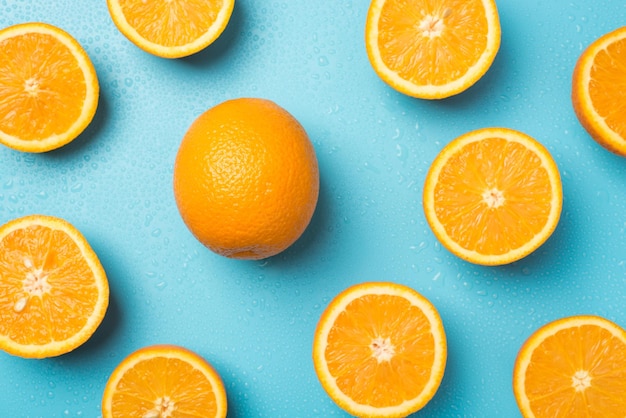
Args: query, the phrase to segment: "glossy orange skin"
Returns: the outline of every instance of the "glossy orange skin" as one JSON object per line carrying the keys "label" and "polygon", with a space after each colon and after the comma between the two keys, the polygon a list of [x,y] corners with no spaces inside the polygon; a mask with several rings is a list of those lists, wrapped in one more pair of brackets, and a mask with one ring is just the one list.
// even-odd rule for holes
{"label": "glossy orange skin", "polygon": [[195,120],[182,140],[175,162],[173,188],[177,205],[183,220],[194,236],[209,249],[226,257],[242,259],[263,259],[280,253],[296,241],[306,229],[314,213],[319,193],[319,170],[314,148],[301,124],[284,109],[268,99],[242,98],[224,102],[208,110]]}

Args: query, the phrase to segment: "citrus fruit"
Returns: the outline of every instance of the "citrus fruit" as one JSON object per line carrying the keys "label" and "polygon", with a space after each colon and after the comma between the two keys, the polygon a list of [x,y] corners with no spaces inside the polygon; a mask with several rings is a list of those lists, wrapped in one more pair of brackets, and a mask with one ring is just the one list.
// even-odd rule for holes
{"label": "citrus fruit", "polygon": [[623,93],[626,89],[626,26],[606,34],[593,42],[579,57],[574,70],[572,81],[572,101],[574,110],[580,122],[594,140],[609,150],[619,155],[626,156],[626,99]]}
{"label": "citrus fruit", "polygon": [[195,237],[211,250],[227,257],[245,259],[262,259],[278,254],[298,239],[307,227],[316,207],[319,189],[319,172],[314,148],[303,128],[293,116],[272,101],[252,98],[241,98],[227,101],[212,107],[195,120],[183,138],[175,160],[173,185],[176,202],[182,218]]}
{"label": "citrus fruit", "polygon": [[442,245],[455,255],[473,263],[487,265],[502,265],[521,259],[535,250],[548,239],[558,224],[562,206],[562,186],[557,166],[546,148],[528,135],[506,128],[485,128],[466,133],[449,143],[434,160],[427,174],[423,194],[423,204],[427,222]]}
{"label": "citrus fruit", "polygon": [[372,0],[366,17],[365,42],[369,61],[379,77],[393,88],[410,96],[426,99],[441,99],[460,93],[472,86],[485,74],[492,64],[500,46],[501,34],[498,12],[494,0],[415,0],[410,2],[402,0]]}
{"label": "citrus fruit", "polygon": [[597,316],[573,316],[554,321],[540,328],[523,344],[515,363],[513,375],[513,388],[518,405],[524,417],[547,418],[582,418],[595,417],[602,418],[623,417],[626,410],[626,332],[616,324]]}
{"label": "citrus fruit", "polygon": [[58,148],[74,140],[92,121],[98,104],[99,86],[95,70],[87,54],[78,42],[70,35],[61,29],[44,23],[25,23],[8,27],[0,30],[0,143],[17,150],[28,152],[44,152]]}
{"label": "citrus fruit", "polygon": [[109,12],[114,23],[120,31],[124,35],[133,43],[143,50],[154,55],[166,58],[178,58],[191,55],[205,48],[217,39],[225,29],[230,19],[234,5],[234,0],[189,0],[163,1],[107,0]]}
{"label": "citrus fruit", "polygon": [[447,344],[442,321],[434,306],[423,296],[407,286],[385,282],[370,282],[355,285],[343,291],[333,299],[320,318],[314,335],[313,352],[314,367],[321,384],[331,398],[344,410],[356,416],[379,417],[404,417],[420,409],[429,402],[436,392],[443,377],[447,356]]}
{"label": "citrus fruit", "polygon": [[109,302],[109,290],[106,275],[96,255],[81,233],[73,225],[62,219],[44,215],[30,215],[7,222],[0,227],[0,348],[11,354],[28,358],[39,358],[57,356],[71,351],[86,341],[94,332],[104,317]]}
{"label": "citrus fruit", "polygon": [[155,345],[142,348],[129,355],[116,367],[106,384],[102,401],[102,410],[103,418],[126,418],[130,417],[147,418],[211,418],[226,417],[227,401],[224,385],[219,375],[209,363],[197,354],[183,347],[171,345]]}

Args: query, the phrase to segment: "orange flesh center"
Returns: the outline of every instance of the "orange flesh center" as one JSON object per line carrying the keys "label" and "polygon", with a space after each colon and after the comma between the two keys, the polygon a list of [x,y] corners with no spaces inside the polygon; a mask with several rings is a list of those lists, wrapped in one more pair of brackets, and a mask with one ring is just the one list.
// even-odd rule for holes
{"label": "orange flesh center", "polygon": [[41,226],[34,226],[12,232],[0,242],[0,334],[9,338],[19,344],[30,345],[42,345],[55,341],[62,341],[74,335],[85,326],[86,321],[91,315],[98,298],[98,291],[94,284],[94,275],[75,242],[64,232]]}
{"label": "orange flesh center", "polygon": [[202,418],[215,415],[217,408],[216,398],[211,383],[204,374],[188,363],[176,358],[157,357],[141,361],[125,372],[118,384],[112,399],[112,410],[115,416],[122,416],[148,418],[170,418],[178,416]]}
{"label": "orange flesh center", "polygon": [[418,5],[414,2],[404,1],[386,2],[382,9],[379,24],[379,48],[382,60],[389,69],[395,72],[402,78],[418,85],[443,85],[461,77],[475,64],[486,49],[488,27],[482,0],[427,0]]}
{"label": "orange flesh center", "polygon": [[0,130],[9,135],[26,140],[34,140],[43,139],[66,132],[79,117],[86,95],[86,88],[84,76],[69,48],[49,34],[30,33],[9,38],[0,42],[0,107]]}
{"label": "orange flesh center", "polygon": [[168,0],[159,2],[128,0],[120,0],[119,4],[128,24],[132,27],[145,39],[156,44],[170,47],[186,45],[196,40],[208,31],[215,21],[219,12],[223,6],[223,1],[189,0],[182,1],[178,0]]}
{"label": "orange flesh center", "polygon": [[624,117],[626,114],[626,38],[611,44],[596,55],[594,64],[591,68],[589,88],[590,97],[594,107],[598,113],[605,121],[610,128],[623,138],[626,139],[626,123]]}
{"label": "orange flesh center", "polygon": [[626,346],[623,341],[615,337],[609,332],[597,326],[586,325],[563,330],[548,338],[534,351],[525,376],[525,390],[534,413],[538,416],[571,417],[604,417],[623,416],[617,412],[626,410],[626,368],[623,363],[626,358]]}
{"label": "orange flesh center", "polygon": [[430,330],[429,321],[420,309],[402,297],[385,295],[366,295],[351,302],[337,318],[328,336],[328,344],[325,354],[330,374],[335,377],[339,389],[357,403],[377,407],[396,406],[407,400],[413,399],[421,393],[429,380],[435,355],[434,338]]}
{"label": "orange flesh center", "polygon": [[490,138],[467,144],[447,161],[440,174],[434,194],[436,215],[451,239],[465,249],[491,255],[503,254],[523,246],[544,228],[551,210],[552,192],[548,173],[537,155],[522,144],[499,138]]}

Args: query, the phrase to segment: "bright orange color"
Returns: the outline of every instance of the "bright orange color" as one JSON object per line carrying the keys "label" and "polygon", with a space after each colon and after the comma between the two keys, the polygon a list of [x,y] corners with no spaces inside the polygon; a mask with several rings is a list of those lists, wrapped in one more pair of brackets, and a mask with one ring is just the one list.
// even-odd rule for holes
{"label": "bright orange color", "polygon": [[57,356],[73,350],[85,342],[94,332],[104,317],[109,302],[109,290],[106,275],[96,255],[80,232],[65,220],[43,215],[31,215],[11,221],[0,227],[0,349],[14,355],[30,358],[39,358]]}
{"label": "bright orange color", "polygon": [[444,329],[439,314],[429,301],[411,288],[393,283],[377,282],[359,284],[346,289],[334,298],[321,316],[314,335],[313,352],[314,367],[320,382],[330,397],[343,409],[355,416],[380,417],[404,417],[420,409],[428,403],[436,392],[443,377],[447,356],[447,347]]}
{"label": "bright orange color", "polygon": [[619,326],[603,318],[596,316],[574,316],[557,320],[540,328],[522,346],[515,363],[513,375],[513,388],[518,405],[524,417],[547,418],[622,418],[626,409],[626,332]]}
{"label": "bright orange color", "polygon": [[498,12],[494,0],[417,0],[413,1],[399,0],[372,0],[366,20],[365,37],[366,48],[370,62],[379,77],[395,89],[410,96],[427,99],[440,99],[460,93],[473,85],[487,72],[494,60],[500,46],[501,34]]}
{"label": "bright orange color", "polygon": [[234,0],[187,0],[163,1],[111,0],[107,0],[108,8],[113,21],[118,28],[130,41],[143,50],[154,55],[166,58],[179,58],[193,54],[205,48],[217,39],[225,29],[230,19],[234,6]]}
{"label": "bright orange color", "polygon": [[139,349],[124,359],[112,373],[105,387],[102,403],[103,418],[222,418],[227,416],[227,400],[224,385],[219,375],[212,366],[196,353],[182,347],[171,345],[156,345]]}
{"label": "bright orange color", "polygon": [[319,174],[315,151],[304,129],[292,115],[271,101],[262,99],[243,98],[224,102],[210,109],[196,119],[184,137],[177,154],[174,169],[174,193],[180,214],[190,230],[198,240],[213,251],[227,257],[245,259],[261,259],[278,254],[298,239],[307,227],[316,207],[319,190]]}
{"label": "bright orange color", "polygon": [[524,257],[539,247],[552,233],[559,221],[562,204],[562,187],[558,169],[550,154],[540,143],[523,133],[504,128],[488,128],[470,132],[449,143],[434,160],[427,174],[423,194],[423,205],[427,221],[438,239],[449,251],[466,260],[477,264],[494,265],[510,263]]}
{"label": "bright orange color", "polygon": [[91,122],[96,111],[99,95],[99,86],[95,70],[87,54],[78,42],[66,32],[56,27],[42,23],[27,23],[13,26],[0,30],[0,143],[17,150],[28,152],[44,152],[58,148],[74,140]]}
{"label": "bright orange color", "polygon": [[609,150],[621,156],[626,156],[626,101],[623,96],[626,89],[626,27],[622,27],[601,37],[592,43],[580,56],[575,67],[572,84],[572,101],[574,110],[581,124],[596,141]]}

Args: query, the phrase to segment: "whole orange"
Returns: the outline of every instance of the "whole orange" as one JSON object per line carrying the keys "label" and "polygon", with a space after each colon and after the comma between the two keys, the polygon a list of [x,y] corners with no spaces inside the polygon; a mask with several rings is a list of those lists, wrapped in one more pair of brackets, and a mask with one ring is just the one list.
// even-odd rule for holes
{"label": "whole orange", "polygon": [[301,124],[286,110],[269,100],[254,98],[241,98],[224,102],[209,109],[195,120],[183,138],[175,160],[173,185],[176,202],[183,220],[194,236],[209,249],[226,257],[242,259],[263,259],[280,253],[296,241],[308,226],[316,207],[319,190],[319,170],[314,148]]}

